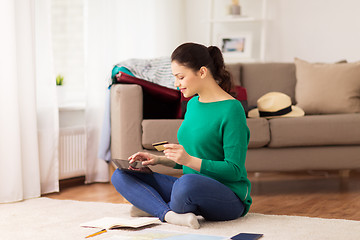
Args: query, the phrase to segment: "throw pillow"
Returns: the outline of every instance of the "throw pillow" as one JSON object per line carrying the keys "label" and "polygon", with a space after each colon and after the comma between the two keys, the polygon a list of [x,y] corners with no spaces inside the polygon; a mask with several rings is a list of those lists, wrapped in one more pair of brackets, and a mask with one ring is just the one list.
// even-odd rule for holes
{"label": "throw pillow", "polygon": [[360,112],[360,62],[335,64],[321,63],[310,63],[301,59],[295,58],[296,74],[297,81],[295,89],[295,95],[298,106],[304,110],[306,114],[325,114],[348,113],[353,113]]}
{"label": "throw pillow", "polygon": [[233,88],[234,96],[238,101],[240,101],[244,109],[246,116],[247,116],[249,108],[248,109],[247,93],[246,88],[245,88],[241,86],[236,86]]}

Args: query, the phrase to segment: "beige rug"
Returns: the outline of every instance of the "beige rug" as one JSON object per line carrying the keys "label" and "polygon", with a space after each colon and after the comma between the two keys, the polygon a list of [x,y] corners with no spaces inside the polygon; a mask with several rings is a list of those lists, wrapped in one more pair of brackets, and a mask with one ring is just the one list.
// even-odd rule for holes
{"label": "beige rug", "polygon": [[[78,226],[84,222],[104,217],[129,217],[130,204],[117,204],[93,202],[85,202],[66,200],[57,200],[46,198],[38,198],[17,203],[5,204],[0,204],[0,240],[12,240],[23,239],[30,240],[34,239],[39,240],[45,239],[50,240],[62,239],[66,240],[75,239],[85,239],[84,237],[94,232],[94,229],[82,228]],[[166,223],[153,226],[149,229],[156,230],[178,231],[190,233],[227,236],[229,237],[241,232],[254,233],[261,233],[265,236],[260,240],[305,240],[309,239],[320,240],[360,240],[360,221],[356,221],[333,219],[310,218],[306,217],[268,215],[249,213],[246,217],[232,221],[224,222],[201,222],[201,228],[196,230],[185,227],[171,225]],[[117,235],[126,235],[134,233],[129,230],[113,230],[89,239],[105,239]]]}

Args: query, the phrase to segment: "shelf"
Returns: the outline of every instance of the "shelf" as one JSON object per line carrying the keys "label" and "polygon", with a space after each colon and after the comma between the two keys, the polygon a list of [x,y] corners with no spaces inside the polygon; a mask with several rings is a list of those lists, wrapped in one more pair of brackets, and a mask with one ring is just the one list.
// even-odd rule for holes
{"label": "shelf", "polygon": [[248,22],[263,21],[263,19],[250,17],[244,16],[230,16],[228,17],[216,19],[211,19],[207,21],[210,23],[233,23]]}
{"label": "shelf", "polygon": [[266,33],[266,27],[268,22],[267,13],[267,0],[242,0],[240,6],[242,15],[229,15],[228,11],[224,11],[229,5],[222,0],[211,0],[210,3],[208,18],[205,20],[209,26],[209,45],[225,46],[225,38],[228,45],[234,46],[242,37],[242,43],[246,47],[243,47],[242,53],[238,52],[238,54],[232,54],[235,56],[226,56],[226,50],[224,56],[225,62],[230,62],[228,63],[239,61],[244,62],[244,61],[248,62],[265,61]]}

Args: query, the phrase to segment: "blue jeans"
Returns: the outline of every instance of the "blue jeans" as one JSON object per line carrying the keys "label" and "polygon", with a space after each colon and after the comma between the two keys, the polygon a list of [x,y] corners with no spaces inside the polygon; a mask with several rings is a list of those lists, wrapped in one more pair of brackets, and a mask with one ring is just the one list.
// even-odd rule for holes
{"label": "blue jeans", "polygon": [[126,171],[118,169],[114,172],[111,180],[117,191],[126,199],[136,207],[158,218],[163,222],[166,213],[171,210],[177,213],[186,213],[191,212],[197,215],[201,215],[207,220],[217,221],[228,220],[232,220],[240,217],[244,210],[244,206],[242,202],[232,190],[223,184],[211,178],[196,174],[186,174],[179,178],[174,177],[157,173],[146,173]]}

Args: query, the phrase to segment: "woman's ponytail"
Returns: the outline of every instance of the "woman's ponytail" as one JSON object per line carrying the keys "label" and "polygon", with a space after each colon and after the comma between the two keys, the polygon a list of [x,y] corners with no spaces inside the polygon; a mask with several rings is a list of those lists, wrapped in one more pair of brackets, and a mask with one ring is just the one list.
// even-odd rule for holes
{"label": "woman's ponytail", "polygon": [[219,48],[215,46],[209,46],[208,49],[210,55],[213,60],[214,68],[212,72],[212,73],[214,77],[218,82],[219,86],[225,91],[229,93],[232,89],[232,85],[231,74],[225,69],[225,65],[224,61],[223,56]]}

